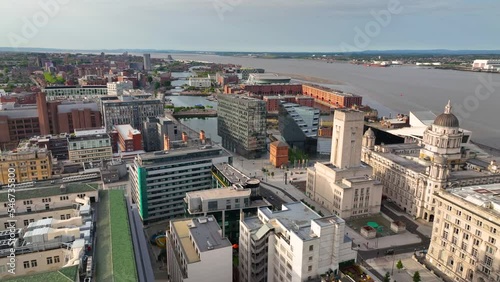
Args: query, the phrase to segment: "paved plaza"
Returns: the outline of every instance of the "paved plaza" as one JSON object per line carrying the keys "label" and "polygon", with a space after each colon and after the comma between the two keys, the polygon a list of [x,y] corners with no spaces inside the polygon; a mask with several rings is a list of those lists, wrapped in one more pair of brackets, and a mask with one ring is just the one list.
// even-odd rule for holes
{"label": "paved plaza", "polygon": [[[412,257],[413,253],[399,254],[401,255],[379,257],[372,259],[368,259],[366,262],[376,271],[383,275],[388,272],[393,273],[391,276],[391,281],[403,282],[407,282],[413,281],[412,277],[417,270],[421,276],[421,281],[428,282],[442,282],[442,280],[436,276],[413,258]],[[403,264],[404,268],[401,270],[397,270],[396,265],[399,260],[401,260]]]}

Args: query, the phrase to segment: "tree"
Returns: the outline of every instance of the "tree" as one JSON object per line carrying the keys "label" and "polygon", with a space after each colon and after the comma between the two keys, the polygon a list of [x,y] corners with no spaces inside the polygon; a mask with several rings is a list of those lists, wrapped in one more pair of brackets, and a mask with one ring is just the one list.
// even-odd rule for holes
{"label": "tree", "polygon": [[148,76],[147,79],[147,80],[150,84],[153,80],[153,77],[152,76]]}
{"label": "tree", "polygon": [[154,83],[154,87],[156,91],[157,90],[161,87],[160,82],[159,83],[158,81]]}
{"label": "tree", "polygon": [[274,172],[271,172],[271,176],[274,177]]}
{"label": "tree", "polygon": [[420,282],[421,280],[421,279],[420,275],[418,271],[416,271],[413,276],[413,282]]}
{"label": "tree", "polygon": [[399,271],[404,268],[404,266],[401,260],[399,260],[396,265],[396,266],[398,270]]}
{"label": "tree", "polygon": [[391,273],[387,272],[384,277],[383,282],[390,282],[390,274]]}

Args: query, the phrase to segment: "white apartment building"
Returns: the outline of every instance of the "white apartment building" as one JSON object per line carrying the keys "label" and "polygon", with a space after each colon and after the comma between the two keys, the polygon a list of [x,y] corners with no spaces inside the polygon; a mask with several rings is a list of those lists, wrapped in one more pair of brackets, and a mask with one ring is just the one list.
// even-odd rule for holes
{"label": "white apartment building", "polygon": [[107,86],[49,86],[51,87],[46,87],[42,90],[46,95],[47,101],[65,99],[73,100],[72,99],[78,100],[89,99],[94,100],[100,97],[108,95],[108,91]]}
{"label": "white apartment building", "polygon": [[337,216],[322,217],[301,202],[283,204],[281,211],[272,211],[268,208],[259,208],[257,217],[240,218],[239,269],[241,282],[278,281],[307,281],[311,279],[318,279],[325,275],[330,274],[337,275],[340,262],[355,261],[357,254],[352,248],[352,241],[344,235],[345,221]]}
{"label": "white apartment building", "polygon": [[209,77],[205,78],[195,77],[190,77],[188,83],[188,85],[191,87],[204,88],[210,88],[212,85],[211,79]]}
{"label": "white apartment building", "polygon": [[[87,247],[92,245],[94,225],[91,207],[91,197],[82,195],[88,194],[85,189],[79,192],[76,199],[72,199],[75,212],[70,217],[52,218],[53,212],[49,217],[30,222],[27,226],[21,227],[16,210],[16,222],[7,222],[5,231],[0,231],[0,280],[11,278],[12,274],[5,271],[8,263],[12,261],[10,255],[13,250],[15,254],[15,271],[16,277],[26,275],[59,270],[66,267],[78,267],[81,263]],[[30,195],[34,196],[30,200],[24,199],[21,206],[21,200],[17,201],[19,215],[23,216],[23,209],[28,207],[37,207],[39,198],[44,194],[41,206],[45,206],[47,211],[53,211],[59,209],[55,206],[60,206],[65,209],[63,201],[69,201],[69,195],[67,190],[54,191],[53,189],[39,187],[31,190],[17,192],[21,197]],[[73,186],[70,192],[75,192],[79,187]],[[31,214],[37,214],[39,210],[33,210]],[[56,195],[51,195],[51,192],[56,192]],[[97,190],[95,190],[95,197],[97,197]],[[46,210],[41,208],[42,213]]]}
{"label": "white apartment building", "polygon": [[220,228],[213,216],[188,219],[182,219],[170,221],[169,229],[167,231],[167,271],[170,282],[192,282],[196,281],[217,282],[232,282],[232,245],[227,238],[224,237]]}
{"label": "white apartment building", "polygon": [[258,208],[263,207],[272,206],[264,198],[252,196],[252,188],[245,188],[240,184],[234,184],[228,187],[190,192],[186,193],[185,201],[187,206],[186,209],[191,216],[202,216],[213,215],[220,224],[224,235],[232,242],[238,242],[239,234],[239,220],[241,211],[247,215],[256,215]]}
{"label": "white apartment building", "polygon": [[500,253],[499,249],[500,231],[500,184],[490,184],[451,189],[438,192],[434,197],[436,204],[436,214],[430,246],[427,255],[427,260],[455,281],[462,282],[475,282],[500,281]]}
{"label": "white apartment building", "polygon": [[112,157],[112,148],[111,139],[104,129],[98,129],[94,130],[75,130],[75,134],[70,135],[68,138],[68,159],[75,163],[99,163],[103,161],[110,160]]}
{"label": "white apartment building", "polygon": [[372,168],[361,161],[361,156],[363,137],[364,113],[359,111],[347,110],[336,110],[334,118],[331,155],[331,159],[329,163],[316,163],[313,168],[308,168],[307,175],[306,195],[324,207],[340,217],[345,219],[355,216],[360,216],[379,213],[380,211],[382,196],[382,185],[374,179]]}
{"label": "white apartment building", "polygon": [[[81,204],[85,197],[89,197],[90,202],[97,202],[99,186],[94,183],[69,183],[61,185],[43,186],[39,187],[18,189],[16,191],[16,200],[15,204],[16,212],[16,228],[24,228],[35,221],[49,218],[60,219],[62,220],[71,218],[76,216],[80,216],[80,210],[76,207]],[[8,209],[9,206],[8,191],[5,189],[0,192],[0,204],[2,208],[0,211],[0,228],[6,228],[10,227]]]}
{"label": "white apartment building", "polygon": [[113,82],[107,83],[107,89],[108,95],[119,96],[123,95],[125,90],[129,90],[133,89],[133,82],[131,81],[121,81],[117,82]]}
{"label": "white apartment building", "polygon": [[487,70],[500,70],[500,60],[474,60],[472,68],[474,69]]}

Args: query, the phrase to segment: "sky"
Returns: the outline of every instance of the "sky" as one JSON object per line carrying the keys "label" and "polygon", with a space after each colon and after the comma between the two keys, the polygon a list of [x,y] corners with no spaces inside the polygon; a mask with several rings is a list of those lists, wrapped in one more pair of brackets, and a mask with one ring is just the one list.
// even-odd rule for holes
{"label": "sky", "polygon": [[89,50],[118,49],[144,49],[210,51],[289,52],[335,52],[342,51],[424,49],[483,50],[500,49],[500,1],[496,0],[0,0],[0,47],[32,47]]}

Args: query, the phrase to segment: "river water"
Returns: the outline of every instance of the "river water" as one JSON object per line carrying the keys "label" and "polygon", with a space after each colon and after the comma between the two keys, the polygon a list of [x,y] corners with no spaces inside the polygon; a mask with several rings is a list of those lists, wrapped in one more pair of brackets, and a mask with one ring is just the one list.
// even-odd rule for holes
{"label": "river water", "polygon": [[[230,57],[211,55],[187,55],[173,55],[174,59],[195,60],[219,63],[231,63],[249,67],[256,67],[263,68],[270,72],[315,77],[324,80],[321,84],[334,88],[362,95],[365,103],[378,109],[380,115],[385,115],[415,111],[430,110],[437,114],[442,113],[448,100],[452,101],[455,113],[461,122],[461,127],[473,131],[472,140],[500,149],[500,74],[492,74],[431,69],[412,66],[389,67],[385,68],[367,67],[345,63],[329,63],[309,60],[287,59],[265,59],[245,57]],[[168,54],[153,54],[158,58]]]}

